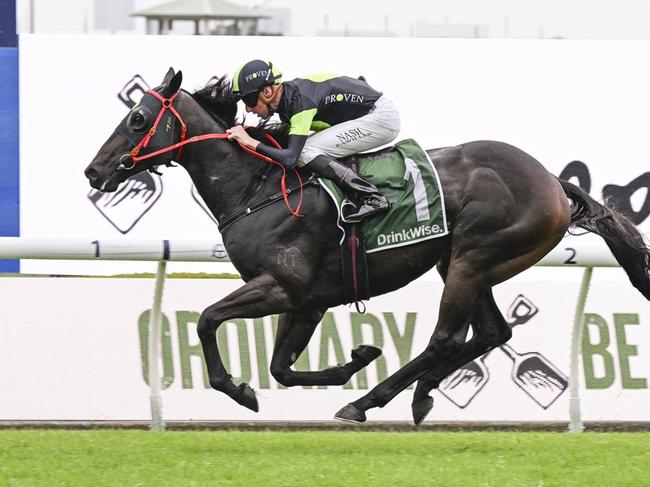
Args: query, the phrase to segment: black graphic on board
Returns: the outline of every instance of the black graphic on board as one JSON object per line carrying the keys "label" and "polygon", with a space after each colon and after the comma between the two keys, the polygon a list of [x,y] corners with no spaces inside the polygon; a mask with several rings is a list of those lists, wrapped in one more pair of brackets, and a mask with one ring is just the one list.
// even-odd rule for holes
{"label": "black graphic on board", "polygon": [[568,388],[568,378],[563,373],[541,354],[537,352],[518,353],[506,343],[499,348],[513,361],[512,376],[513,382],[541,407],[546,409],[557,400],[562,393]]}
{"label": "black graphic on board", "polygon": [[577,161],[571,161],[562,171],[559,176],[560,179],[567,180],[581,187],[585,191],[589,193],[591,189],[591,177],[588,166],[584,162],[575,160]]}
{"label": "black graphic on board", "polygon": [[130,110],[136,105],[144,94],[150,89],[149,86],[140,75],[136,74],[127,82],[117,96]]}
{"label": "black graphic on board", "polygon": [[104,218],[122,234],[127,234],[152,207],[160,197],[163,189],[162,180],[160,176],[145,171],[130,178],[119,186],[118,191],[111,193],[106,193],[93,189],[88,193],[87,197]]}
{"label": "black graphic on board", "polygon": [[[568,387],[568,377],[539,352],[519,353],[507,344],[497,347],[513,361],[512,376],[513,382],[541,407],[546,410]],[[476,360],[465,365],[454,372],[440,383],[438,391],[459,408],[466,408],[486,385],[491,377],[486,362],[490,351]],[[519,294],[514,300],[508,309],[506,319],[511,327],[522,325],[531,320],[540,311],[525,295]]]}
{"label": "black graphic on board", "polygon": [[[603,198],[608,201],[620,212],[628,216],[633,223],[637,225],[644,221],[650,214],[650,172],[646,172],[633,180],[625,186],[620,186],[613,184],[609,184],[603,187]],[[633,210],[631,202],[633,197],[639,190],[645,190],[645,198],[644,202],[638,211]]]}
{"label": "black graphic on board", "polygon": [[466,364],[452,373],[440,383],[438,390],[444,396],[461,409],[466,408],[490,380],[489,370],[486,365],[485,361],[489,354],[489,352],[479,358]]}
{"label": "black graphic on board", "polygon": [[[650,172],[644,172],[624,186],[620,186],[612,183],[604,185],[602,189],[602,200],[607,202],[630,219],[634,224],[638,225],[647,219],[650,214]],[[572,161],[563,169],[559,176],[562,179],[568,180],[579,186],[588,193],[591,189],[591,177],[589,168],[583,161]],[[644,199],[638,210],[634,210],[632,202],[642,194],[645,194]]]}

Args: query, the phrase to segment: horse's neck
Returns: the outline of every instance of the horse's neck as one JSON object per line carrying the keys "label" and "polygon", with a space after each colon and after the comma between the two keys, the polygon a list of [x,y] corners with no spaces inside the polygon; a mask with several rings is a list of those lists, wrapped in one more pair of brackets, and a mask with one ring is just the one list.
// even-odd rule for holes
{"label": "horse's neck", "polygon": [[[199,150],[189,151],[183,157],[183,165],[188,172],[198,192],[216,219],[220,221],[232,214],[245,203],[245,191],[249,184],[250,178],[254,176],[244,169],[238,167],[241,163],[227,151],[219,151],[218,155],[212,152],[196,148]],[[230,144],[225,141],[215,141],[213,142],[198,142],[198,144]]]}
{"label": "horse's neck", "polygon": [[[188,144],[184,148],[180,163],[188,172],[198,192],[216,219],[221,222],[225,218],[244,208],[251,195],[247,194],[251,187],[251,181],[255,178],[259,165],[253,157],[247,154],[233,143],[227,140],[217,139]],[[225,129],[217,124],[209,115],[205,114],[194,123],[188,125],[188,137],[211,133],[224,133]],[[202,110],[197,105],[197,110]]]}

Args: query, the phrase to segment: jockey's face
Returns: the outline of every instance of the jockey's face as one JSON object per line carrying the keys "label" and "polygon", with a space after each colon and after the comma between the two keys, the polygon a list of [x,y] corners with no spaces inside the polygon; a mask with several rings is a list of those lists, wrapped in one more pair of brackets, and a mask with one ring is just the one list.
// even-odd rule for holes
{"label": "jockey's face", "polygon": [[253,106],[246,105],[246,112],[249,113],[251,112],[257,115],[261,118],[268,118],[268,109],[265,103],[263,102],[261,97],[258,97],[257,104]]}
{"label": "jockey's face", "polygon": [[270,86],[265,86],[260,92],[255,107],[245,103],[246,112],[250,113],[251,112],[263,119],[270,117],[269,108],[269,104],[272,110],[276,110],[278,106],[279,102],[278,90]]}

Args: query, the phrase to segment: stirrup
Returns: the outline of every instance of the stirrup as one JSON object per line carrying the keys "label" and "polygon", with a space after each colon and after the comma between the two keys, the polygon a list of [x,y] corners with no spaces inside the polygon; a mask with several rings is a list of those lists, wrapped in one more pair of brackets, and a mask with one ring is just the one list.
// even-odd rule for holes
{"label": "stirrup", "polygon": [[350,213],[348,214],[353,215],[359,211],[359,209],[357,205],[348,199],[345,199],[341,205],[341,218],[342,222],[348,224],[353,224],[358,223],[362,220],[358,219],[350,219],[346,214],[346,208],[349,208]]}

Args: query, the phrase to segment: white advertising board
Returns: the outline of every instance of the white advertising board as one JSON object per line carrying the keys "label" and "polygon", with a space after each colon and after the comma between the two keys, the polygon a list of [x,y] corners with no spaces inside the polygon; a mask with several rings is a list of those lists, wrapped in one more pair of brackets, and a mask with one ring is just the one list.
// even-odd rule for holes
{"label": "white advertising board", "polygon": [[[650,50],[650,41],[584,41],[333,38],[182,36],[66,36],[22,35],[20,41],[21,235],[25,237],[72,237],[96,239],[117,237],[210,239],[218,236],[216,225],[193,196],[191,182],[182,168],[163,169],[164,178],[154,175],[127,188],[126,198],[92,192],[82,171],[125,114],[129,100],[136,101],[144,89],[158,85],[169,65],[184,72],[184,89],[194,91],[216,75],[230,74],[242,63],[252,58],[272,59],[288,79],[315,72],[335,72],[365,76],[371,84],[395,101],[402,115],[402,138],[413,137],[427,148],[458,144],[475,139],[498,139],[516,145],[541,160],[553,174],[581,175],[580,182],[599,201],[604,194],[630,210],[643,232],[650,233],[650,172],[644,142],[650,135],[647,115],[650,111]],[[155,269],[152,263],[41,261],[22,261],[22,272],[83,274]],[[222,270],[227,264],[173,263],[169,270]]]}
{"label": "white advertising board", "polygon": [[[147,325],[153,287],[151,279],[0,278],[0,394],[0,420],[146,420],[150,418],[146,365]],[[344,386],[281,389],[267,370],[273,348],[273,319],[230,320],[221,326],[218,337],[221,352],[233,377],[247,380],[259,394],[260,413],[252,413],[207,386],[195,323],[202,309],[241,285],[241,280],[167,280],[163,304],[163,417],[169,420],[329,420],[339,408],[367,393],[379,380],[422,351],[434,328],[441,285],[420,280],[399,292],[371,299],[364,315],[347,306],[329,310],[313,337],[306,356],[300,357],[297,368],[321,369],[348,361],[351,348],[363,342],[381,346],[384,355]],[[578,288],[577,284],[537,283],[516,284],[509,282],[495,288],[497,302],[515,328],[512,340],[448,378],[434,394],[435,404],[429,420],[490,420],[533,421],[568,420],[569,408],[568,386],[570,334]],[[650,362],[650,305],[630,287],[602,283],[593,286],[585,311],[588,316],[580,378],[583,420],[650,420],[650,396],[648,385]],[[400,394],[384,408],[369,411],[368,420],[411,420],[412,388]]]}

